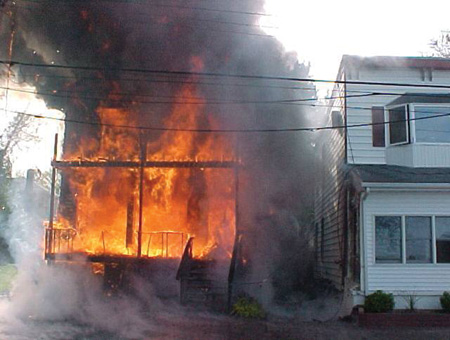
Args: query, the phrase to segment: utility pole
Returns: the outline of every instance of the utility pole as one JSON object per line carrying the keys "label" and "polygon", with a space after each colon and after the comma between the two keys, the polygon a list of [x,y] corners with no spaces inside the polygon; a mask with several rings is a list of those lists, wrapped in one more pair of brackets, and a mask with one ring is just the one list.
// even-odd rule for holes
{"label": "utility pole", "polygon": [[[2,9],[2,12],[9,16],[10,22],[10,36],[9,41],[7,46],[8,50],[7,49],[8,58],[9,62],[7,70],[6,82],[5,91],[5,105],[4,109],[6,114],[8,107],[8,95],[9,91],[8,91],[10,83],[12,58],[13,51],[14,39],[16,31],[16,13],[15,8],[13,3],[9,10],[5,13]],[[0,0],[0,7],[4,9],[6,5],[9,0]]]}

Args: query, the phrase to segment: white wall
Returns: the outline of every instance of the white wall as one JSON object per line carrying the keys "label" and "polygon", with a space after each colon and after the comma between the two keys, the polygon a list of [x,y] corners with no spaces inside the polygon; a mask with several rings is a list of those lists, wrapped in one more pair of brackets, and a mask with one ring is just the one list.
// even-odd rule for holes
{"label": "white wall", "polygon": [[[387,158],[385,147],[372,147],[372,127],[368,126],[348,128],[347,147],[347,159],[350,164],[387,164],[411,166],[450,166],[450,149],[450,145],[432,146],[422,146],[414,149],[414,155],[398,155],[403,152],[409,152],[405,146],[392,147]],[[385,106],[397,98],[397,95],[381,95],[362,97],[352,97],[352,96],[375,92],[400,94],[409,93],[450,93],[449,89],[384,86],[362,85],[350,85],[346,86],[347,125],[368,124],[372,123],[371,106]],[[349,81],[365,81],[399,83],[408,83],[430,85],[450,85],[450,71],[433,70],[433,81],[422,80],[422,75],[419,69],[391,68],[387,69],[375,68],[363,68],[358,71],[351,70],[347,73]],[[444,162],[442,156],[443,152],[449,156]]]}
{"label": "white wall", "polygon": [[450,144],[410,144],[408,145],[403,145],[388,147],[386,149],[386,164],[414,167],[450,167]]}
{"label": "white wall", "polygon": [[[417,308],[440,308],[439,297],[444,290],[450,290],[450,264],[385,264],[375,263],[375,232],[374,219],[376,215],[420,215],[424,216],[435,215],[450,215],[450,191],[376,191],[372,189],[364,202],[364,237],[366,270],[365,271],[367,285],[365,289],[366,294],[381,290],[399,295],[414,295],[420,297]],[[404,302],[404,298],[396,298],[398,309]]]}

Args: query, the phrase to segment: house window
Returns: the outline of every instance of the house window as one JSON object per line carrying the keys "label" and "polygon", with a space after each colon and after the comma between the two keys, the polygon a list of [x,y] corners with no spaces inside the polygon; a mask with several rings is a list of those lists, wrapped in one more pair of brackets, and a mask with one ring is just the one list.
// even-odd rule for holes
{"label": "house window", "polygon": [[436,233],[436,245],[437,259],[437,263],[450,263],[450,217],[436,217],[435,223]]}
{"label": "house window", "polygon": [[402,144],[408,142],[408,125],[407,112],[406,105],[394,108],[388,110],[389,118],[389,144]]}
{"label": "house window", "polygon": [[384,121],[385,123],[384,114],[384,107],[372,107],[372,136],[373,146],[376,147],[384,147],[385,145],[385,128]]}
{"label": "house window", "polygon": [[450,216],[375,216],[375,263],[450,263]]}
{"label": "house window", "polygon": [[376,247],[375,251],[376,255],[376,262],[383,263],[399,263],[402,261],[401,230],[401,216],[377,216],[375,219]]}
{"label": "house window", "polygon": [[430,106],[414,105],[415,125],[415,142],[432,143],[450,143],[450,116],[446,116],[431,118],[427,118],[430,117],[448,114],[450,113],[450,106]]}
{"label": "house window", "polygon": [[427,263],[431,262],[431,238],[432,234],[431,229],[431,217],[413,216],[407,216],[405,220],[406,248],[406,263]]}

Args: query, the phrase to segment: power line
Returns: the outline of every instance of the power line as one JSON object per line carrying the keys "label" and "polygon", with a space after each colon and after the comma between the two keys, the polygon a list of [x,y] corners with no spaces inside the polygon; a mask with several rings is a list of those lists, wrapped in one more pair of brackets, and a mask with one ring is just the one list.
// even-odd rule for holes
{"label": "power line", "polygon": [[[64,79],[91,80],[102,82],[107,82],[111,80],[119,80],[125,82],[138,82],[161,83],[190,84],[199,85],[227,87],[238,87],[261,88],[292,90],[312,91],[316,91],[315,87],[282,86],[258,84],[243,84],[214,82],[192,81],[186,81],[169,79],[125,78],[115,77],[106,79],[102,78],[79,76],[80,77],[72,76],[46,75],[40,74],[25,74],[20,74],[25,77],[34,77],[43,78]],[[375,95],[384,96],[400,96],[406,94],[403,92],[381,92],[377,91],[347,90],[346,93],[354,93],[363,94],[369,96]],[[434,97],[439,98],[447,95],[442,93],[437,94],[429,93],[408,93],[408,96],[427,97]],[[349,96],[329,96],[322,99],[325,100],[330,100],[338,98],[346,98]],[[83,93],[78,91],[64,91],[62,92]],[[334,107],[334,105],[320,105],[327,107]],[[130,93],[126,93],[124,94],[117,94],[120,95],[134,95]],[[51,95],[51,93],[40,93],[44,95]],[[146,95],[137,95],[141,97]],[[371,107],[367,107],[366,109],[371,109]],[[348,108],[356,108],[351,106]],[[20,84],[17,81],[16,84]],[[448,95],[450,97],[450,92]]]}
{"label": "power line", "polygon": [[[269,104],[288,105],[316,107],[332,108],[336,106],[332,104],[322,104],[318,103],[308,104],[304,102],[321,101],[317,98],[308,98],[271,100],[264,101],[260,100],[224,101],[215,101],[205,100],[201,97],[192,97],[194,98],[171,96],[155,96],[142,94],[124,93],[109,93],[108,96],[103,97],[82,96],[78,95],[74,96],[68,94],[76,94],[85,93],[87,92],[71,91],[60,91],[65,94],[50,92],[51,93],[32,91],[2,87],[0,85],[0,89],[8,90],[23,93],[69,99],[81,99],[101,101],[104,100],[114,102],[147,104],[162,105],[220,105],[239,105],[262,104]],[[162,98],[187,99],[201,100],[197,102],[191,101],[147,101],[134,99],[110,98],[109,96],[127,96],[129,95],[139,97]],[[372,92],[368,93],[331,97],[325,98],[329,100],[367,97],[383,95],[401,95],[397,93],[384,93]],[[360,106],[347,106],[348,109],[367,111],[372,110],[372,106],[368,107]],[[430,94],[428,95],[431,97],[443,97]],[[420,94],[416,94],[422,97],[427,95]],[[421,113],[427,113],[425,110]]]}
{"label": "power line", "polygon": [[424,120],[450,116],[450,112],[422,117],[418,117],[384,122],[370,123],[365,123],[336,126],[308,127],[298,128],[248,129],[194,129],[178,128],[156,127],[151,127],[127,125],[120,125],[97,122],[93,122],[77,120],[65,118],[52,117],[44,115],[26,113],[26,112],[4,109],[0,109],[1,110],[7,113],[8,112],[32,117],[40,119],[46,119],[59,121],[67,123],[73,123],[97,126],[101,126],[115,128],[142,130],[157,131],[180,132],[214,133],[263,133],[286,132],[298,132],[302,131],[313,132],[324,130],[333,130],[350,128],[365,127],[379,125],[384,125],[403,122]]}
{"label": "power line", "polygon": [[[113,77],[108,77],[108,79],[98,77],[74,76],[55,75],[37,74],[31,74],[23,73],[22,75],[25,77],[29,76],[43,78],[64,79],[93,80],[103,82],[107,82],[111,80],[118,80],[126,82],[138,82],[161,83],[191,84],[200,85],[214,86],[237,87],[265,88],[281,89],[294,90],[300,90],[317,91],[314,87],[283,86],[259,84],[241,84],[231,83],[215,82],[193,81],[176,80],[172,78],[164,79],[133,78]],[[169,76],[161,75],[157,75],[157,77],[171,77]],[[362,91],[346,91],[349,92],[364,92]],[[365,94],[368,91],[364,91]]]}
{"label": "power line", "polygon": [[[237,87],[263,88],[293,90],[316,91],[315,87],[284,86],[257,84],[242,84],[234,83],[214,82],[194,81],[176,80],[172,78],[164,79],[133,78],[114,77],[110,77],[107,79],[98,77],[78,76],[53,75],[30,73],[21,73],[21,76],[26,77],[51,78],[52,79],[64,79],[89,80],[103,82],[107,83],[108,81],[115,80],[119,80],[123,82],[170,83],[181,84],[189,84],[210,86]],[[362,90],[347,90],[346,93],[356,93],[377,95],[396,96],[400,96],[405,94],[405,92],[385,92]],[[407,93],[408,96],[429,97],[442,97],[443,95],[447,95],[446,93]],[[329,100],[333,97],[324,97],[323,100]],[[164,75],[157,75],[157,77],[164,77]],[[21,83],[15,82],[17,84]],[[450,92],[448,95],[450,97]]]}
{"label": "power line", "polygon": [[[77,99],[106,100],[110,101],[131,102],[147,104],[176,104],[199,105],[224,105],[247,104],[284,104],[314,101],[320,100],[316,98],[281,99],[279,100],[252,100],[230,101],[214,101],[209,99],[207,100],[201,97],[184,98],[175,96],[155,96],[142,94],[124,93],[109,93],[107,97],[105,97],[73,96],[51,92],[49,93],[4,87],[0,86],[0,89],[3,89],[18,92],[46,96],[65,98]],[[190,101],[141,101],[134,99],[128,99],[130,100],[119,98],[117,99],[109,98],[109,96],[127,96],[130,95],[137,97],[164,98],[199,100],[198,102]],[[362,97],[373,96],[370,92],[369,94],[348,95],[344,98]],[[75,94],[85,93],[87,92],[71,91],[60,91],[64,93]],[[345,97],[340,96],[338,97],[331,97],[327,99],[341,99]]]}
{"label": "power line", "polygon": [[[210,8],[206,7],[193,6],[177,5],[172,5],[157,3],[148,3],[148,2],[144,4],[147,6],[166,8],[174,8],[195,10],[208,12],[223,13],[234,14],[255,16],[274,17],[273,15],[267,13],[246,11],[231,10]],[[102,2],[121,3],[127,3],[144,5],[143,1],[139,1],[119,0],[97,0]],[[58,5],[66,3],[75,2],[85,2],[85,0],[44,0],[50,2],[57,2]],[[39,4],[45,2],[42,0],[20,0],[26,2],[35,3]]]}
{"label": "power line", "polygon": [[293,82],[327,83],[354,85],[362,85],[385,86],[404,87],[427,88],[450,89],[450,85],[419,84],[407,83],[382,82],[362,81],[336,80],[331,80],[311,78],[284,77],[280,76],[252,75],[211,72],[176,71],[164,70],[157,70],[137,68],[120,68],[106,67],[84,66],[65,65],[53,64],[41,64],[13,61],[0,60],[0,64],[7,64],[12,66],[17,65],[31,67],[45,68],[62,69],[70,69],[90,71],[106,71],[123,72],[138,73],[163,75],[184,76],[184,77],[191,76],[217,77],[226,78],[234,78],[254,80],[275,80]]}

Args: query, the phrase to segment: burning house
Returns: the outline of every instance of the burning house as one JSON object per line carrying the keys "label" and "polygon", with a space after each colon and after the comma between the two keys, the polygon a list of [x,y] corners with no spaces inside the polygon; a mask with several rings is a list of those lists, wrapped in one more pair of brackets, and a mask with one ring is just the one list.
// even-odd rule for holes
{"label": "burning house", "polygon": [[[196,143],[189,135],[179,136],[171,131],[166,132],[175,136],[176,140],[163,134],[158,142],[149,142],[149,136],[140,130],[119,136],[111,136],[111,126],[101,132],[100,151],[95,158],[85,159],[81,157],[57,159],[57,139],[55,143],[55,158],[53,162],[53,189],[57,171],[61,172],[68,184],[70,195],[62,204],[61,211],[72,213],[67,217],[62,214],[55,219],[51,211],[45,239],[45,258],[50,261],[68,261],[86,257],[93,265],[94,270],[99,271],[115,286],[120,286],[128,269],[141,269],[156,264],[178,265],[179,259],[183,258],[176,278],[181,280],[184,293],[194,259],[202,259],[204,269],[217,261],[230,261],[236,232],[238,187],[238,162],[232,158],[232,149],[226,149],[227,143],[222,144],[227,155],[214,159],[214,148],[209,142],[194,158],[180,158]],[[178,138],[184,142],[180,148],[175,147]],[[205,159],[198,159],[199,155],[205,155]],[[116,153],[115,149],[126,151]],[[127,143],[137,143],[127,147]],[[113,145],[107,146],[113,140]]]}
{"label": "burning house", "polygon": [[48,261],[75,260],[79,255],[104,266],[99,271],[114,272],[119,264],[124,267],[134,263],[182,263],[177,277],[182,278],[188,268],[198,269],[197,259],[226,262],[225,290],[229,272],[233,276],[240,263],[251,263],[253,270],[247,269],[247,282],[268,282],[273,269],[265,254],[275,253],[270,248],[278,248],[276,259],[290,258],[289,250],[282,252],[277,237],[281,235],[300,237],[298,225],[295,229],[274,217],[281,211],[287,211],[295,219],[310,201],[312,162],[314,155],[310,134],[283,132],[286,128],[309,126],[305,107],[295,102],[313,99],[316,91],[311,84],[296,85],[264,75],[287,77],[306,77],[310,70],[260,28],[259,19],[263,11],[263,1],[250,2],[238,11],[225,7],[205,8],[198,0],[186,7],[173,0],[164,5],[136,2],[63,2],[45,1],[22,4],[7,3],[11,21],[2,23],[7,29],[2,31],[11,46],[3,57],[18,80],[36,87],[36,95],[44,99],[49,107],[60,109],[65,113],[65,130],[62,149],[56,149],[52,164],[54,184],[57,173],[61,175],[61,193],[58,207],[53,201],[45,239],[45,256]]}

